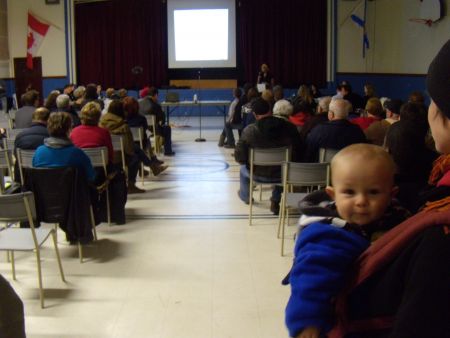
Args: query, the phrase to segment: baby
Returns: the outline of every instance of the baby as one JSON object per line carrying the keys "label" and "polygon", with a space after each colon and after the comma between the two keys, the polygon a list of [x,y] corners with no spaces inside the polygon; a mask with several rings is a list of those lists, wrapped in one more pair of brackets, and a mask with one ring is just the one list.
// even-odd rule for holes
{"label": "baby", "polygon": [[300,220],[301,231],[296,243],[294,264],[289,276],[291,287],[291,295],[286,308],[286,323],[291,337],[304,338],[317,338],[323,336],[333,327],[333,299],[343,286],[346,274],[354,261],[370,245],[370,240],[380,232],[391,228],[404,220],[408,213],[402,209],[393,207],[391,201],[397,190],[394,186],[395,165],[389,154],[378,146],[367,144],[355,144],[342,149],[331,161],[332,185],[326,188],[326,198],[319,192],[310,195],[299,205],[303,215]]}

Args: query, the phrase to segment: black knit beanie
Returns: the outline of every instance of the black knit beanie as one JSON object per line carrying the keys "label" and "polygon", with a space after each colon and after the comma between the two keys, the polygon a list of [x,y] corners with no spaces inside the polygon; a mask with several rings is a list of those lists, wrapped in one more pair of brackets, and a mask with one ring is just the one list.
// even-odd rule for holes
{"label": "black knit beanie", "polygon": [[426,81],[427,89],[432,99],[443,113],[450,119],[450,40],[445,44],[441,49],[432,62],[429,67]]}

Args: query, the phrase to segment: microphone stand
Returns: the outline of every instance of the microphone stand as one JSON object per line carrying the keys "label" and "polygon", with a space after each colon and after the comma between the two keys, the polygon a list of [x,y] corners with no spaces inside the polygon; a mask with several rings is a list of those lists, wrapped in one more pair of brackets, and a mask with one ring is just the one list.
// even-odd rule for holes
{"label": "microphone stand", "polygon": [[[204,138],[202,138],[202,119],[201,104],[199,103],[200,95],[195,95],[198,101],[193,103],[196,104],[198,103],[199,107],[199,138],[195,139],[195,142],[204,142],[207,140]],[[198,70],[198,94],[200,91],[200,86],[201,72],[202,71]]]}

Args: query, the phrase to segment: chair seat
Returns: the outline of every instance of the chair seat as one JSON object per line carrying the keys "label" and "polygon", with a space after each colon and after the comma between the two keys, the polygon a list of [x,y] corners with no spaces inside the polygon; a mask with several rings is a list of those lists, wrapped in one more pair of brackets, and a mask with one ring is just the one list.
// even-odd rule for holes
{"label": "chair seat", "polygon": [[[0,250],[31,251],[36,249],[30,229],[23,228],[9,228],[0,232]],[[46,240],[53,230],[51,229],[35,229],[38,245],[41,246],[45,240]]]}
{"label": "chair seat", "polygon": [[287,208],[291,208],[298,209],[298,204],[302,199],[308,195],[308,193],[287,193],[286,196],[286,206]]}

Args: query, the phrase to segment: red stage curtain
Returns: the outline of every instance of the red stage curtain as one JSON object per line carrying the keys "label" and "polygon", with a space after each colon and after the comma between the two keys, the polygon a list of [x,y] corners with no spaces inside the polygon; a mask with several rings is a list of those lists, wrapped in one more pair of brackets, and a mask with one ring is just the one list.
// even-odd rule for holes
{"label": "red stage curtain", "polygon": [[[101,84],[105,87],[141,87],[148,84],[159,86],[168,84],[167,55],[167,19],[166,0],[112,0],[103,2],[77,4],[75,10],[76,42],[78,73],[78,82],[84,84],[92,82]],[[239,82],[255,82],[261,63],[268,63],[277,83],[281,83],[286,87],[295,87],[302,83],[314,83],[322,86],[326,83],[327,51],[327,0],[236,0],[237,51]],[[136,66],[140,66],[144,69],[141,75],[132,74],[131,69]]]}

